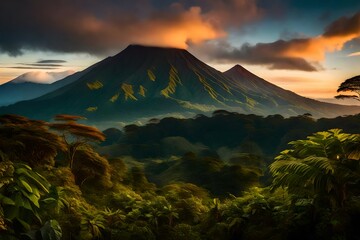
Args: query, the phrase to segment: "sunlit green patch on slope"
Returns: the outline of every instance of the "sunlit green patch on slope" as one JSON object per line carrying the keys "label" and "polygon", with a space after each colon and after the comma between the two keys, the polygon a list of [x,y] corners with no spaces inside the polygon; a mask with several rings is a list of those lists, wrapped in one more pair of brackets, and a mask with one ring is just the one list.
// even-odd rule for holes
{"label": "sunlit green patch on slope", "polygon": [[139,93],[138,91],[139,95],[141,95],[142,97],[146,97],[146,93],[147,89],[141,85],[140,85],[139,89]]}
{"label": "sunlit green patch on slope", "polygon": [[99,81],[98,80],[94,82],[89,82],[87,83],[87,87],[91,90],[97,90],[102,88],[103,86],[103,84]]}
{"label": "sunlit green patch on slope", "polygon": [[166,96],[164,97],[169,98],[170,96],[170,94],[174,94],[175,93],[177,84],[182,84],[181,81],[181,79],[179,78],[177,69],[173,66],[171,66],[171,68],[169,72],[169,82],[167,87],[162,90],[161,91],[161,95]]}
{"label": "sunlit green patch on slope", "polygon": [[247,105],[251,106],[249,107],[254,107],[257,103],[255,100],[249,97],[246,97],[246,101]]}
{"label": "sunlit green patch on slope", "polygon": [[121,87],[124,92],[125,96],[125,100],[131,99],[136,101],[137,99],[134,95],[134,93],[133,86],[130,84],[123,83],[121,86]]}
{"label": "sunlit green patch on slope", "polygon": [[89,107],[85,110],[88,112],[93,112],[97,111],[98,107]]}
{"label": "sunlit green patch on slope", "polygon": [[195,69],[194,72],[197,76],[199,80],[204,87],[204,88],[213,99],[222,104],[225,104],[217,98],[220,96],[223,98],[223,97],[215,91],[215,89],[206,81],[205,77],[201,75]]}
{"label": "sunlit green patch on slope", "polygon": [[155,81],[156,80],[156,76],[155,75],[151,69],[149,69],[148,68],[147,73],[148,76],[151,81]]}
{"label": "sunlit green patch on slope", "polygon": [[[220,81],[216,78],[218,77],[214,75],[213,72],[209,71],[208,69],[204,69],[205,73],[206,73],[214,79],[217,81],[215,81],[210,79],[210,82],[218,86],[225,91],[231,95],[233,95],[231,91],[231,89],[226,83],[221,80]],[[195,69],[194,72],[196,71]]]}
{"label": "sunlit green patch on slope", "polygon": [[109,101],[114,103],[115,102],[116,102],[119,97],[120,93],[117,93],[111,97]]}

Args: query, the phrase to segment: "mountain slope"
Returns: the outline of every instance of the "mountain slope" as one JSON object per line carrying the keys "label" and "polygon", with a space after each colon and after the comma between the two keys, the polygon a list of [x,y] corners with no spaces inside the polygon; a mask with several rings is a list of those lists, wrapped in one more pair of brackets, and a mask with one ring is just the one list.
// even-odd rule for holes
{"label": "mountain slope", "polygon": [[347,106],[322,102],[301,96],[295,93],[272,84],[250,72],[241,66],[240,65],[236,65],[223,73],[230,79],[231,83],[227,84],[235,86],[239,88],[245,89],[247,93],[252,94],[254,99],[257,103],[269,108],[274,109],[274,113],[277,113],[285,115],[291,115],[291,111],[293,114],[310,113],[316,117],[333,117],[350,114],[358,114],[360,108],[355,106]]}
{"label": "mountain slope", "polygon": [[15,79],[4,84],[0,85],[0,106],[4,106],[16,103],[17,102],[36,98],[45,94],[53,91],[73,82],[77,80],[81,75],[81,73],[75,73],[51,84],[39,83],[24,81],[26,82],[18,81],[17,80],[19,77]]}
{"label": "mountain slope", "polygon": [[[66,86],[33,100],[21,102],[5,108],[0,108],[0,113],[16,113],[34,118],[49,119],[54,115],[61,113],[82,115],[95,122],[102,121],[133,121],[145,118],[161,117],[165,115],[192,116],[197,113],[205,113],[220,109],[245,113],[252,113],[264,115],[279,113],[285,115],[296,115],[309,112],[317,116],[333,116],[360,112],[360,108],[348,107],[322,103],[300,97],[304,102],[309,101],[307,105],[296,106],[296,101],[288,100],[287,96],[293,97],[294,93],[287,91],[278,96],[275,90],[280,88],[273,86],[268,89],[264,87],[255,87],[247,82],[241,83],[236,79],[220,72],[202,62],[185,50],[172,48],[147,47],[135,45],[131,45],[115,56],[107,58],[93,66],[74,82]],[[308,106],[315,102],[319,104],[321,112]],[[257,79],[249,73],[245,79]]]}

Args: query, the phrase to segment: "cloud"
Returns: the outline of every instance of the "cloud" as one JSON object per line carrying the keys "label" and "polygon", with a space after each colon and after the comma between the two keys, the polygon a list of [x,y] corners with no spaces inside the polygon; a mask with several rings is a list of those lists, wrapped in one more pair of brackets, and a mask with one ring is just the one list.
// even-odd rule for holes
{"label": "cloud", "polygon": [[30,82],[41,83],[52,83],[74,73],[74,71],[70,70],[66,71],[60,72],[51,72],[35,71],[26,73],[21,75],[13,80],[11,81],[14,83]]}
{"label": "cloud", "polygon": [[360,51],[360,37],[358,38],[356,38],[350,41],[345,44],[344,49],[352,51],[359,49]]}
{"label": "cloud", "polygon": [[38,67],[22,66],[14,66],[10,67],[6,67],[4,68],[19,69],[42,69],[44,70],[57,69],[56,67]]}
{"label": "cloud", "polygon": [[22,69],[45,69],[43,70],[50,69],[56,69],[65,65],[61,64],[58,63],[66,63],[66,61],[64,60],[40,60],[34,63],[17,63],[18,66],[2,67],[3,68]]}
{"label": "cloud", "polygon": [[32,66],[47,67],[60,67],[64,65],[61,64],[45,64],[39,63],[41,64],[35,63],[30,63],[32,64],[24,63],[19,63],[22,65],[28,66]]}
{"label": "cloud", "polygon": [[329,38],[334,37],[355,36],[359,36],[360,34],[360,12],[357,13],[350,17],[346,17],[346,16],[340,18],[332,23],[328,26],[327,26],[325,30],[324,37],[328,37]]}
{"label": "cloud", "polygon": [[209,42],[201,46],[197,46],[199,52],[209,56],[217,61],[228,62],[240,62],[250,64],[264,65],[271,69],[282,69],[308,71],[317,71],[323,69],[320,63],[324,61],[326,53],[339,51],[343,49],[345,44],[350,41],[360,37],[360,12],[350,17],[343,17],[333,22],[327,26],[323,34],[318,36],[297,38],[286,40],[279,40],[268,43],[258,43],[254,45],[244,44],[237,48],[224,41],[215,41]]}
{"label": "cloud", "polygon": [[289,45],[287,41],[279,40],[271,43],[259,43],[255,45],[243,44],[240,48],[232,47],[229,43],[221,41],[209,42],[201,46],[197,46],[195,51],[202,55],[206,54],[208,60],[215,60],[216,62],[227,63],[235,63],[239,62],[254,65],[262,65],[266,66],[270,69],[284,69],[291,70],[312,71],[316,71],[322,67],[315,63],[312,64],[300,57],[285,56],[284,51]]}
{"label": "cloud", "polygon": [[40,60],[35,63],[42,64],[52,64],[61,63],[65,63],[68,61],[62,60]]}
{"label": "cloud", "polygon": [[352,53],[347,55],[349,57],[351,57],[360,56],[360,52],[356,52]]}
{"label": "cloud", "polygon": [[202,5],[202,9],[206,10],[205,16],[213,25],[221,28],[225,28],[229,27],[232,28],[242,26],[246,23],[259,19],[265,15],[264,10],[258,7],[256,0],[209,0],[207,1],[197,1],[196,4]]}
{"label": "cloud", "polygon": [[2,32],[0,40],[0,52],[4,52],[12,56],[21,55],[23,49],[46,50],[61,52],[85,52],[93,54],[108,54],[118,50],[131,43],[139,44],[167,46],[185,48],[191,43],[200,43],[207,40],[216,39],[227,36],[226,28],[233,26],[240,26],[242,22],[250,21],[259,17],[260,13],[256,6],[256,0],[230,0],[222,1],[218,0],[202,1],[186,1],[172,2],[166,1],[132,0],[131,4],[124,1],[114,1],[110,0],[94,1],[85,5],[79,0],[65,0],[57,2],[56,9],[51,1],[45,0],[29,1],[13,0],[11,1],[0,1],[0,28]]}

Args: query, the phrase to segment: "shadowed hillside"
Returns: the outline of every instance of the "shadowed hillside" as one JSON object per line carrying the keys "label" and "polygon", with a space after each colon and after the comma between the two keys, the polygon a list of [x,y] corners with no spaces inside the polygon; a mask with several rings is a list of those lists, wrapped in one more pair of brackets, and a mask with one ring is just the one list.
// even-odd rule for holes
{"label": "shadowed hillside", "polygon": [[51,84],[47,84],[31,82],[16,82],[17,78],[11,81],[4,84],[0,85],[0,106],[4,106],[16,103],[20,101],[28,100],[33,99],[56,90],[73,82],[79,79],[85,72],[78,72],[73,74]]}

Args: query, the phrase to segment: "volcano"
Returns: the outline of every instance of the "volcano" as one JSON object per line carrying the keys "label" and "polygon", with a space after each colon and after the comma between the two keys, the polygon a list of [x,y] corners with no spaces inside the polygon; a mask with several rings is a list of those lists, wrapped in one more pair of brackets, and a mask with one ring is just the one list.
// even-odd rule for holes
{"label": "volcano", "polygon": [[176,116],[192,116],[199,113],[208,113],[218,109],[263,115],[280,114],[287,116],[309,113],[317,117],[332,117],[340,115],[360,113],[360,107],[346,106],[324,103],[299,96],[294,93],[280,88],[260,78],[238,65],[224,73],[220,72],[204,63],[185,50],[172,48],[149,47],[136,45],[131,45],[115,56],[107,58],[85,70],[83,75],[74,82],[45,95],[35,99],[0,108],[0,113],[13,113],[39,119],[50,120],[56,113],[82,115],[95,122],[102,121],[121,121],[128,122],[146,118],[151,118],[169,115]]}

